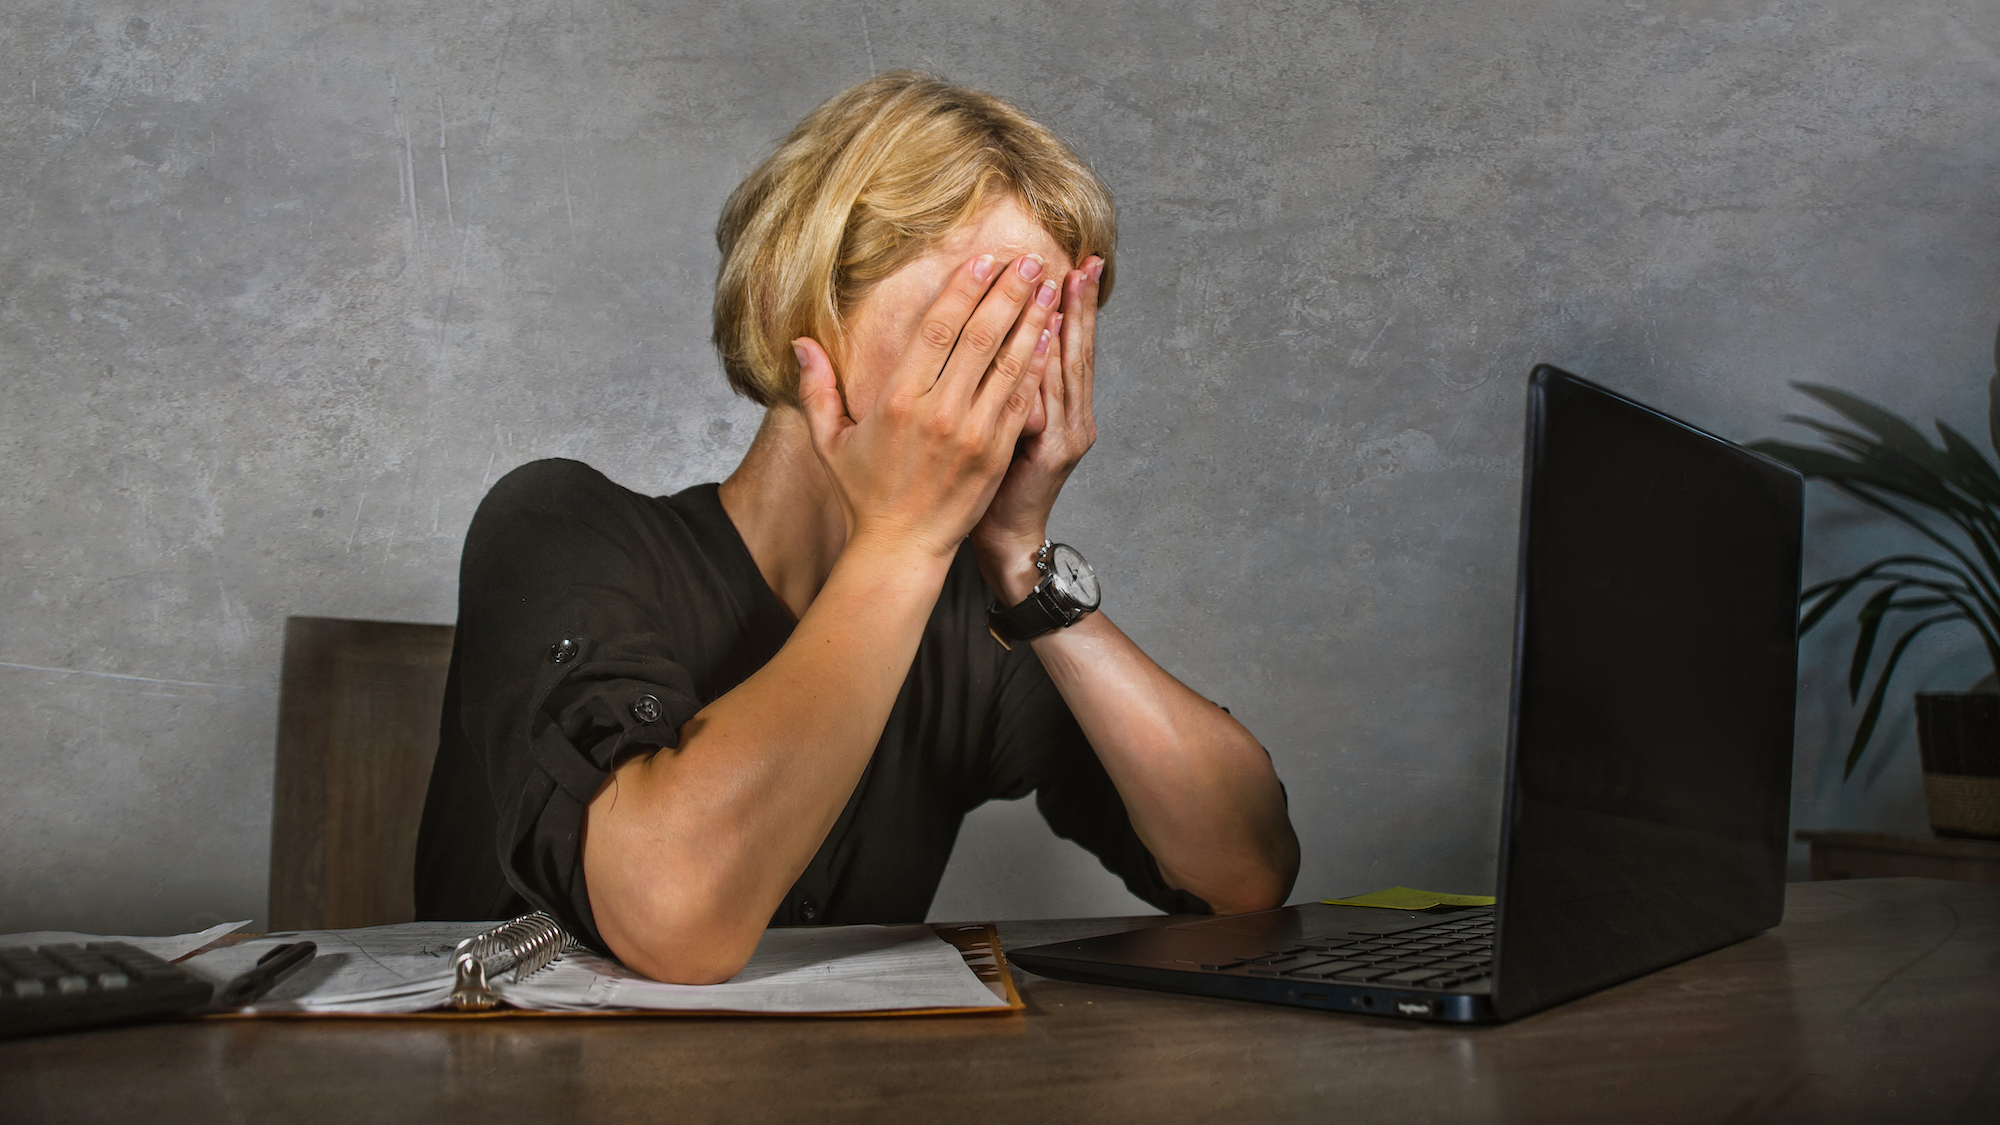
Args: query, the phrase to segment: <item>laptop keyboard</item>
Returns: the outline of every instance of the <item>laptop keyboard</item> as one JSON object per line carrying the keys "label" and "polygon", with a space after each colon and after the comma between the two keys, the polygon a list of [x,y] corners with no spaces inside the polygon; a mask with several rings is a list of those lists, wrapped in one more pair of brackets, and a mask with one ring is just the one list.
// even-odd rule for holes
{"label": "laptop keyboard", "polygon": [[1212,971],[1243,969],[1252,975],[1304,980],[1441,989],[1454,988],[1486,978],[1491,972],[1493,920],[1490,910],[1381,937],[1342,935],[1306,939],[1296,945],[1249,960],[1200,967]]}

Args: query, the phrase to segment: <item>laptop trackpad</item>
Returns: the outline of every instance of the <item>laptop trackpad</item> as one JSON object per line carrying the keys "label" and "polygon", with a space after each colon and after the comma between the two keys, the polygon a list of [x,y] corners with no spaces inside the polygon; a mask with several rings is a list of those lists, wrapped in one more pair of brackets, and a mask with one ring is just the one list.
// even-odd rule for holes
{"label": "laptop trackpad", "polygon": [[1464,914],[1469,910],[1397,911],[1369,907],[1335,906],[1317,903],[1309,903],[1264,912],[1218,917],[1172,925],[1169,929],[1254,937],[1282,941],[1337,934],[1390,934],[1431,924]]}

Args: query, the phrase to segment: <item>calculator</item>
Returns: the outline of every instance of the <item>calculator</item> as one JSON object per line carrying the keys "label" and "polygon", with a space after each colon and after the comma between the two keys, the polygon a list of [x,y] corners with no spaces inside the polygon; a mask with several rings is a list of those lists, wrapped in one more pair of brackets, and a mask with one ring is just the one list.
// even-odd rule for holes
{"label": "calculator", "polygon": [[144,950],[123,942],[103,941],[84,944],[49,944],[0,947],[0,1038],[187,1015],[209,1004],[215,989],[211,983]]}

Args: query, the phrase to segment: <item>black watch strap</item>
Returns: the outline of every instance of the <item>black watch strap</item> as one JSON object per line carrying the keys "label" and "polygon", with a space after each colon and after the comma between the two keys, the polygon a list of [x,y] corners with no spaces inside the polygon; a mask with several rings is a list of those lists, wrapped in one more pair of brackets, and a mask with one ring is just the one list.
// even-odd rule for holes
{"label": "black watch strap", "polygon": [[996,601],[986,612],[989,629],[1004,646],[1028,640],[1067,626],[1071,622],[1046,589],[1038,585],[1024,601],[1010,608],[1001,608]]}

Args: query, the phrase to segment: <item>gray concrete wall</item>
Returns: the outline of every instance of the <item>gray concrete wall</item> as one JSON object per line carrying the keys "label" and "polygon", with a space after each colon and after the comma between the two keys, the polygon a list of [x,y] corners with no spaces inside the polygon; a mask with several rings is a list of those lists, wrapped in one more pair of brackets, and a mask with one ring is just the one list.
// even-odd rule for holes
{"label": "gray concrete wall", "polygon": [[[140,933],[263,914],[280,633],[288,613],[450,621],[461,532],[488,483],[532,457],[578,456],[637,489],[665,491],[725,474],[758,418],[724,389],[706,339],[713,222],[727,190],[817,100],[879,69],[912,64],[1009,96],[1074,140],[1121,202],[1121,281],[1100,343],[1102,440],[1066,493],[1055,525],[1108,574],[1111,613],[1151,652],[1248,721],[1276,756],[1306,848],[1301,897],[1402,883],[1465,891],[1490,887],[1503,746],[1523,383],[1532,362],[1554,361],[1732,438],[1772,435],[1803,402],[1788,380],[1825,381],[1979,433],[2000,289],[2000,7],[1980,0],[1321,3],[753,3],[14,0],[0,18],[0,848],[0,931],[48,926]],[[1017,803],[974,816],[937,910],[958,917],[1136,910],[1136,903]],[[1828,764],[1852,723],[1833,636],[1808,646],[1795,823],[1923,829],[1907,719],[1853,783]],[[1899,539],[1853,509],[1816,500],[1808,572],[1818,576]],[[1943,683],[1977,677],[1962,638],[1939,638],[1914,669]]]}

